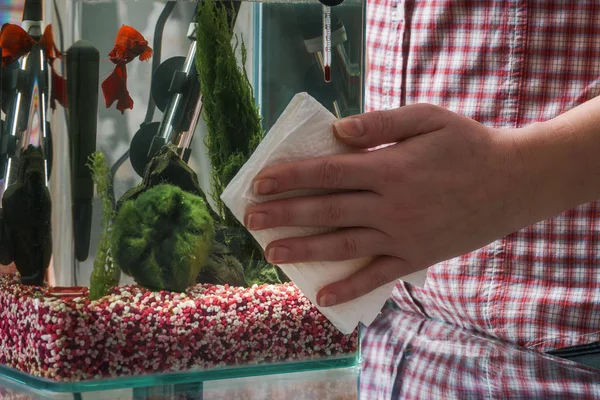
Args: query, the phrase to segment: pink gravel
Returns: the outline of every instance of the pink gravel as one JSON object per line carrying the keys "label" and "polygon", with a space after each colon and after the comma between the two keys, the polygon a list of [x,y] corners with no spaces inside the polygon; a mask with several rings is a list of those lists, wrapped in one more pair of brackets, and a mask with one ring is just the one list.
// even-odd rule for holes
{"label": "pink gravel", "polygon": [[357,351],[358,334],[343,335],[325,318],[293,284],[266,285],[244,288],[199,284],[184,293],[152,292],[134,285],[115,288],[111,294],[97,301],[89,301],[85,287],[71,295],[55,294],[60,290],[22,286],[14,275],[0,277],[0,363],[39,377],[60,381],[74,381],[271,362],[298,361],[351,355]]}

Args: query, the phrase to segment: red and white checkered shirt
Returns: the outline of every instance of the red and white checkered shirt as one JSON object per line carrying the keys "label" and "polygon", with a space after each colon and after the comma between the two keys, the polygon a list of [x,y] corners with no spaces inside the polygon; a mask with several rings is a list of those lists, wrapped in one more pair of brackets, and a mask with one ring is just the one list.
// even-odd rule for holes
{"label": "red and white checkered shirt", "polygon": [[[593,0],[429,0],[368,0],[368,71],[365,110],[387,109],[414,103],[432,103],[472,118],[491,127],[520,127],[531,123],[550,119],[600,94],[600,2]],[[520,345],[542,351],[600,341],[600,204],[592,202],[498,240],[479,250],[431,267],[424,289],[399,282],[394,292],[394,299],[400,307]]]}
{"label": "red and white checkered shirt", "polygon": [[363,344],[360,386],[360,400],[412,399],[600,399],[600,371],[569,361],[525,348],[448,324],[432,320],[416,314],[392,308],[386,308],[369,328],[362,340]]}

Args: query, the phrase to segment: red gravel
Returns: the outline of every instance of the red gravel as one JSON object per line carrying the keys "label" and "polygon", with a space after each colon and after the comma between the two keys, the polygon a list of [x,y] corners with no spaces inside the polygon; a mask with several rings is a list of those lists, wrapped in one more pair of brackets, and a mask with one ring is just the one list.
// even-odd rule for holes
{"label": "red gravel", "polygon": [[34,375],[59,381],[76,381],[130,375],[212,368],[218,366],[299,360],[339,356],[357,351],[358,334],[343,335],[291,284],[254,286],[250,288],[198,284],[185,293],[152,292],[136,286],[118,287],[108,296],[92,303],[87,297],[87,289],[71,291],[63,289],[52,294],[48,288],[38,288],[21,285],[15,276],[0,276],[0,363]]}

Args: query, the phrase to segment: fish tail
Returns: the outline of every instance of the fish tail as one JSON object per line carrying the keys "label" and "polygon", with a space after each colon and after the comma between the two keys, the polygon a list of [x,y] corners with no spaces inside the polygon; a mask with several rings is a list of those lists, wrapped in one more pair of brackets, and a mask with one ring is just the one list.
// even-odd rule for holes
{"label": "fish tail", "polygon": [[153,54],[153,50],[148,46],[147,46],[145,51],[140,55],[140,60],[143,61],[150,59]]}
{"label": "fish tail", "polygon": [[127,73],[126,64],[121,65],[122,70],[122,74],[123,80],[122,90],[118,99],[116,108],[123,114],[124,114],[125,109],[133,109],[133,104],[134,104],[133,100],[130,96],[127,87]]}
{"label": "fish tail", "polygon": [[54,51],[56,55],[56,58],[61,59],[62,59],[62,51],[61,53],[55,44],[53,44]]}
{"label": "fish tail", "polygon": [[126,66],[123,64],[117,64],[114,70],[103,82],[101,86],[102,88],[106,106],[106,108],[110,108],[115,101],[117,101],[117,109],[123,114],[125,109],[133,109],[133,101],[129,95],[126,85],[127,74],[126,73]]}
{"label": "fish tail", "polygon": [[51,67],[52,90],[51,99],[50,98],[52,110],[56,109],[55,103],[56,101],[64,107],[66,108],[67,106],[66,80],[61,76],[56,73],[53,67]]}
{"label": "fish tail", "polygon": [[118,98],[120,87],[122,84],[122,79],[118,71],[119,66],[117,65],[111,74],[102,82],[101,86],[103,93],[105,101],[106,108],[109,108]]}

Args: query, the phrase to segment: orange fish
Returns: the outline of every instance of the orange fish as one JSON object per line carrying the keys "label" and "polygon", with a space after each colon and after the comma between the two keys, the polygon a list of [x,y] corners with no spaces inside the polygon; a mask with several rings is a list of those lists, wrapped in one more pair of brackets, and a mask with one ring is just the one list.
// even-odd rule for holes
{"label": "orange fish", "polygon": [[55,44],[51,27],[51,24],[46,26],[40,42],[45,50],[46,55],[50,61],[51,64],[55,58],[61,59],[62,55]]}
{"label": "orange fish", "polygon": [[139,32],[130,26],[122,25],[117,34],[114,47],[109,54],[111,61],[116,64],[126,64],[130,62],[135,58],[139,56],[141,61],[149,60],[153,53],[152,49],[148,46],[148,42],[144,38]]}
{"label": "orange fish", "polygon": [[146,61],[152,56],[153,52],[144,38],[138,31],[129,26],[123,25],[119,30],[116,37],[115,44],[109,55],[110,60],[116,65],[114,70],[110,76],[103,81],[102,86],[106,107],[108,108],[117,100],[116,108],[123,114],[126,109],[133,109],[133,101],[128,92],[126,83],[127,79],[126,64],[130,62],[137,57],[142,61]]}
{"label": "orange fish", "polygon": [[33,46],[36,42],[25,30],[18,25],[7,23],[5,23],[0,30],[0,45],[2,48],[2,67],[7,66],[24,55],[30,52]]}

